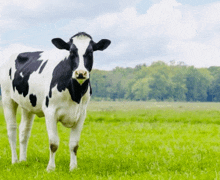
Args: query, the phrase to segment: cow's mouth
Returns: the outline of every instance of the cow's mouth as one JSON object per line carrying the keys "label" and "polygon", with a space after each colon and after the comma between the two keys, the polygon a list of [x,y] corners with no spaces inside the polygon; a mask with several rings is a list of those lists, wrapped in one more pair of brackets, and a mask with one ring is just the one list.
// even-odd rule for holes
{"label": "cow's mouth", "polygon": [[87,79],[84,77],[79,77],[81,78],[76,78],[76,79],[81,86],[85,81]]}
{"label": "cow's mouth", "polygon": [[77,79],[78,79],[82,80],[87,78],[83,77],[78,77]]}

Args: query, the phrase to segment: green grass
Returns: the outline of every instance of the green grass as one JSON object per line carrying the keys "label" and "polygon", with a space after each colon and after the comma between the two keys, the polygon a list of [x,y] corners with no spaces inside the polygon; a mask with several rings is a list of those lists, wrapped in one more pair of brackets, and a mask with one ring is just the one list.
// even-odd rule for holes
{"label": "green grass", "polygon": [[19,164],[11,165],[11,154],[7,136],[6,127],[3,117],[2,109],[0,107],[0,133],[1,137],[0,146],[0,179],[107,179],[141,179],[164,180],[173,179],[177,180],[182,179],[200,179],[209,180],[220,179],[220,110],[220,104],[216,103],[175,103],[135,102],[91,102],[88,108],[87,118],[81,136],[80,145],[78,153],[78,169],[69,173],[69,129],[65,128],[60,124],[58,126],[60,141],[60,145],[56,155],[56,168],[55,172],[48,173],[45,171],[49,158],[49,147],[45,123],[43,118],[36,118],[33,127],[28,149],[28,161]]}

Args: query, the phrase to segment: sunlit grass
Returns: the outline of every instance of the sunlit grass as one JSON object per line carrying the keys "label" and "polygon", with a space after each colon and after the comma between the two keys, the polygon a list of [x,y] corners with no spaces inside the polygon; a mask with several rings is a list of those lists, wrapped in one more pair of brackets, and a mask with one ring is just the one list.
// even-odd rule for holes
{"label": "sunlit grass", "polygon": [[91,102],[88,108],[88,115],[82,132],[78,154],[78,169],[69,173],[69,129],[64,128],[60,123],[58,127],[60,139],[60,145],[56,157],[56,168],[55,172],[48,173],[45,171],[49,158],[49,149],[46,128],[44,118],[36,118],[34,124],[28,148],[28,161],[21,164],[11,165],[11,157],[5,123],[3,119],[2,109],[0,109],[0,135],[1,133],[0,150],[0,179],[87,179],[190,179],[220,179],[220,134],[219,127],[220,117],[219,104],[207,103],[179,103],[129,102]]}

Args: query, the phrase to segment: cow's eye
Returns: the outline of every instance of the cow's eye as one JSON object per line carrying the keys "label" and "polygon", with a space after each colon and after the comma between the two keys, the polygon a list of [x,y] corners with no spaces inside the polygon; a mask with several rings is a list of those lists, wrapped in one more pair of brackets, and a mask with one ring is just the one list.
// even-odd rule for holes
{"label": "cow's eye", "polygon": [[77,53],[74,51],[70,51],[70,55],[75,57],[76,55],[77,57]]}
{"label": "cow's eye", "polygon": [[86,53],[86,56],[92,56],[93,54],[91,50],[90,52]]}

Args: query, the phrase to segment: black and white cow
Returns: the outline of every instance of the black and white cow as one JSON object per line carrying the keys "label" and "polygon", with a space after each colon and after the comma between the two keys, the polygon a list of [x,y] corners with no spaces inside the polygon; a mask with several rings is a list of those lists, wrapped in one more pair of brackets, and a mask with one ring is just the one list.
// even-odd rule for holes
{"label": "black and white cow", "polygon": [[70,151],[70,171],[77,167],[77,162],[76,155],[81,132],[86,115],[86,110],[92,91],[89,77],[93,64],[93,52],[99,50],[104,50],[110,45],[111,40],[103,39],[96,43],[92,40],[91,36],[83,32],[81,32],[70,38],[68,43],[59,38],[52,39],[52,43],[57,47],[53,54],[41,51],[37,52],[28,52],[12,55],[9,62],[5,65],[1,71],[1,76],[2,98],[4,113],[7,124],[8,135],[12,153],[12,163],[18,162],[16,150],[16,111],[19,104],[22,110],[22,115],[21,122],[19,126],[20,156],[20,161],[25,161],[27,154],[27,145],[35,113],[39,117],[45,117],[49,140],[50,156],[49,162],[47,168],[48,171],[55,169],[55,154],[59,145],[59,139],[57,131],[57,122],[61,122],[66,127],[71,128],[69,145]]}

